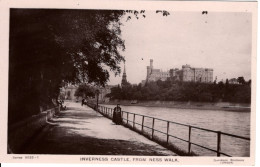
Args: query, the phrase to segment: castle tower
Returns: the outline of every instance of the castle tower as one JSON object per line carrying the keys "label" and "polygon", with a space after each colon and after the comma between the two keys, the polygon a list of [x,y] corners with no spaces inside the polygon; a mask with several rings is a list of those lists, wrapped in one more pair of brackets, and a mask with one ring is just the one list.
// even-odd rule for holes
{"label": "castle tower", "polygon": [[149,79],[151,73],[150,70],[150,66],[147,66],[147,73],[146,80],[150,80]]}
{"label": "castle tower", "polygon": [[124,69],[121,83],[121,86],[123,86],[127,84],[127,79],[126,76],[127,78],[126,74],[125,65],[125,60],[124,62]]}
{"label": "castle tower", "polygon": [[153,59],[150,59],[150,68],[152,71],[153,67]]}
{"label": "castle tower", "polygon": [[186,65],[188,64],[182,66],[182,74],[183,72],[182,77],[182,81],[191,81],[191,77],[190,79],[188,74],[191,67],[189,66],[191,65]]}
{"label": "castle tower", "polygon": [[153,69],[153,59],[150,59],[150,66],[147,66],[147,74],[146,79],[148,82]]}

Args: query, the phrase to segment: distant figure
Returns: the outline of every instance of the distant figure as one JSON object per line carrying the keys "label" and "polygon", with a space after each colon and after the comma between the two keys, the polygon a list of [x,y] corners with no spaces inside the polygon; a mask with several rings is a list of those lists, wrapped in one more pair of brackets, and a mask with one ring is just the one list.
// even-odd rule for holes
{"label": "distant figure", "polygon": [[116,104],[118,105],[114,108],[113,115],[113,122],[117,125],[123,124],[122,123],[121,109],[120,104]]}
{"label": "distant figure", "polygon": [[83,97],[81,105],[83,106],[85,103],[85,99]]}
{"label": "distant figure", "polygon": [[204,14],[208,14],[208,11],[202,11],[202,16]]}
{"label": "distant figure", "polygon": [[62,104],[64,104],[64,101],[62,100],[57,100],[57,104],[59,105],[61,110],[66,110],[66,106]]}

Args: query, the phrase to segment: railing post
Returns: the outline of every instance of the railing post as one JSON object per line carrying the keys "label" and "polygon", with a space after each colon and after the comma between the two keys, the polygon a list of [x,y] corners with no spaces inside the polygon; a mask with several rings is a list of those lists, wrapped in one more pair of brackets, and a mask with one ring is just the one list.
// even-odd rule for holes
{"label": "railing post", "polygon": [[133,129],[135,125],[135,113],[133,116]]}
{"label": "railing post", "polygon": [[217,136],[217,156],[220,157],[221,145],[221,133],[222,132],[218,131]]}
{"label": "railing post", "polygon": [[154,132],[154,121],[155,119],[153,117],[152,128],[152,138],[153,140]]}
{"label": "railing post", "polygon": [[188,153],[191,153],[191,128],[193,127],[189,126],[189,138],[188,142],[189,140],[188,147]]}
{"label": "railing post", "polygon": [[144,121],[144,116],[142,116],[142,131],[143,133]]}
{"label": "railing post", "polygon": [[128,121],[129,113],[127,111],[127,124],[128,126]]}
{"label": "railing post", "polygon": [[169,142],[169,121],[167,121],[167,145]]}

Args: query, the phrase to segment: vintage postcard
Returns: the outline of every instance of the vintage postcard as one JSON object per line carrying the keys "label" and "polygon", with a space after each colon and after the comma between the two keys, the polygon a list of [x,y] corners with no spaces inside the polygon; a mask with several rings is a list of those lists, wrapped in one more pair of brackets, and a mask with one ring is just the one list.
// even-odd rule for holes
{"label": "vintage postcard", "polygon": [[117,164],[219,165],[255,165],[256,93],[256,50],[257,2],[139,1],[72,1],[38,2],[23,0],[18,2],[5,0],[0,2],[1,37],[1,88],[1,133],[0,162],[31,163],[48,163]]}

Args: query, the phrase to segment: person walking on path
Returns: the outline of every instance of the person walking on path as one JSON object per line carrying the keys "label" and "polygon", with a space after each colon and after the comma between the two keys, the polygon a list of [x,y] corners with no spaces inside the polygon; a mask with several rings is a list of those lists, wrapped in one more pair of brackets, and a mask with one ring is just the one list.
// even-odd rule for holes
{"label": "person walking on path", "polygon": [[118,105],[114,108],[113,114],[113,118],[112,121],[117,125],[118,125],[122,124],[122,120],[121,109],[120,104],[116,104]]}
{"label": "person walking on path", "polygon": [[85,99],[83,97],[81,105],[83,106],[85,103]]}

